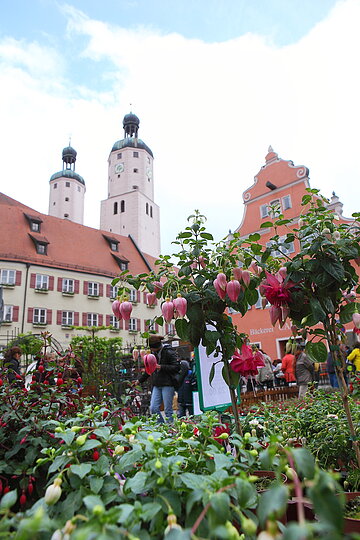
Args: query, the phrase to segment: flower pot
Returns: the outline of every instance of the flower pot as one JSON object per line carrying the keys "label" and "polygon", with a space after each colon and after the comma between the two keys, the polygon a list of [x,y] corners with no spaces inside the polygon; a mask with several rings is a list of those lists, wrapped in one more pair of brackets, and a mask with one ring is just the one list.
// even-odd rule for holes
{"label": "flower pot", "polygon": [[[276,478],[276,473],[273,471],[261,470],[257,470],[259,471],[254,471],[252,474],[255,476],[259,477],[259,479],[266,479],[269,481],[269,484],[275,480]],[[281,477],[282,483],[286,483],[287,479],[287,478],[285,474],[281,473]],[[264,486],[264,489],[257,489],[257,490],[259,494],[264,492],[268,490],[268,488]]]}
{"label": "flower pot", "polygon": [[[285,519],[283,522],[285,525],[290,522],[298,522],[298,517],[297,506],[300,499],[294,497],[288,501],[287,510],[286,509]],[[301,501],[303,505],[304,509],[304,515],[306,520],[312,522],[316,520],[316,519],[312,504],[310,500],[302,497]]]}
{"label": "flower pot", "polygon": [[[360,531],[360,519],[353,518],[347,517],[344,516],[344,533],[351,533],[355,532],[359,533]],[[359,497],[360,500],[360,492],[346,492],[344,493],[346,502],[347,503],[358,497]]]}

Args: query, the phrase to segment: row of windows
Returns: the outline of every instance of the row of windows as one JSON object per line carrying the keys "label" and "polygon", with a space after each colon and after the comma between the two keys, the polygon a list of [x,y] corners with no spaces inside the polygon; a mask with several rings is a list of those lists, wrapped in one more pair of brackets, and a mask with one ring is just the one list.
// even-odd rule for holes
{"label": "row of windows", "polygon": [[292,208],[291,199],[291,195],[286,195],[280,199],[276,199],[268,203],[270,204],[265,204],[260,206],[260,212],[261,218],[271,217],[275,217],[282,212]]}
{"label": "row of windows", "polygon": [[[65,183],[65,187],[71,187],[71,183],[67,181]],[[57,189],[58,186],[56,182],[55,184],[54,182],[53,189]],[[77,189],[80,193],[81,189],[80,186],[77,186]]]}
{"label": "row of windows", "polygon": [[[133,157],[135,158],[139,158],[139,152],[137,151],[133,151]],[[118,153],[117,155],[117,159],[122,159],[122,153]],[[148,156],[147,159],[148,163],[150,163],[150,159]]]}
{"label": "row of windows", "polygon": [[[151,219],[153,216],[153,209],[152,205],[149,205],[149,203],[146,203],[145,207],[145,211],[147,215],[150,215]],[[118,214],[119,210],[119,205],[117,201],[113,203],[113,213],[114,215]],[[124,213],[125,211],[125,202],[126,201],[122,200],[120,202],[120,213]]]}

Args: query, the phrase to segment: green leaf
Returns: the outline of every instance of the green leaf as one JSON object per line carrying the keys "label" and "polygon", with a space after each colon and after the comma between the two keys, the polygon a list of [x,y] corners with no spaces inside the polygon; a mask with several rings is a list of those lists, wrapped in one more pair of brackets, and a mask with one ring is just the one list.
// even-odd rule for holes
{"label": "green leaf", "polygon": [[210,505],[214,510],[218,516],[221,516],[221,519],[227,520],[229,515],[230,499],[228,495],[223,492],[215,493],[211,496],[210,501]]}
{"label": "green leaf", "polygon": [[184,319],[176,319],[175,323],[175,327],[177,334],[181,340],[186,341],[190,340],[189,339],[189,322]]}
{"label": "green leaf", "polygon": [[270,489],[263,494],[260,499],[257,510],[257,515],[259,519],[261,525],[264,525],[268,517],[278,517],[282,516],[285,510],[288,498],[288,492],[287,488],[283,485],[276,485]]}
{"label": "green leaf", "polygon": [[352,302],[341,306],[340,313],[340,321],[343,325],[352,321],[352,315],[355,313],[360,312],[360,304],[358,303]]}
{"label": "green leaf", "polygon": [[306,353],[312,361],[317,362],[325,362],[327,359],[328,352],[326,347],[324,343],[320,342],[312,343],[313,342],[308,342],[305,349]]}
{"label": "green leaf", "polygon": [[312,297],[311,299],[310,297],[310,305],[314,321],[318,322],[319,321],[325,321],[326,317],[326,315],[322,308],[320,303],[317,299]]}
{"label": "green leaf", "polygon": [[266,221],[268,222],[263,222],[260,227],[261,228],[269,228],[270,226],[270,229],[273,225],[274,224],[270,221]]}
{"label": "green leaf", "polygon": [[104,479],[100,477],[99,477],[94,476],[90,477],[90,485],[91,491],[92,491],[96,494],[100,492],[101,488],[102,488],[104,483]]}
{"label": "green leaf", "polygon": [[338,282],[342,282],[344,278],[344,270],[343,266],[341,262],[335,259],[329,259],[329,258],[321,261],[321,265],[324,270],[329,274]]}
{"label": "green leaf", "polygon": [[97,440],[93,439],[88,439],[83,446],[79,447],[79,453],[81,453],[92,449],[97,447],[101,446],[101,442]]}
{"label": "green leaf", "polygon": [[161,511],[161,507],[160,503],[153,502],[149,503],[143,504],[141,517],[143,521],[149,521],[154,518],[159,511]]}
{"label": "green leaf", "polygon": [[135,507],[129,504],[125,503],[118,506],[117,507],[117,508],[120,512],[119,516],[118,514],[117,522],[123,524],[125,523],[132,513]]}
{"label": "green leaf", "polygon": [[177,237],[179,239],[189,238],[192,237],[192,233],[188,232],[182,232],[184,233],[180,233]]}
{"label": "green leaf", "polygon": [[73,442],[75,435],[75,433],[70,430],[68,430],[68,431],[60,433],[55,433],[55,437],[64,440],[67,445],[69,445]]}
{"label": "green leaf", "polygon": [[0,504],[0,512],[3,513],[5,511],[9,509],[16,503],[18,495],[17,494],[17,490],[12,490],[4,495],[1,499]]}
{"label": "green leaf", "polygon": [[93,432],[96,436],[101,437],[107,439],[110,437],[110,433],[111,433],[110,429],[107,427],[99,427],[101,428],[98,428]]}
{"label": "green leaf", "polygon": [[146,472],[140,471],[136,473],[134,477],[130,478],[127,479],[124,486],[124,491],[127,492],[131,492],[137,495],[146,491],[146,487],[147,479],[148,476]]}
{"label": "green leaf", "polygon": [[257,242],[259,241],[261,237],[259,233],[252,233],[254,234],[250,234],[247,240],[251,242]]}
{"label": "green leaf", "polygon": [[82,479],[91,471],[92,465],[87,463],[83,463],[80,465],[71,465],[70,469],[73,473],[74,474],[78,476]]}
{"label": "green leaf", "polygon": [[130,451],[124,454],[119,461],[119,463],[115,468],[116,472],[120,473],[120,474],[127,471],[128,470],[133,468],[135,463],[142,458],[143,454],[142,450],[138,448]]}
{"label": "green leaf", "polygon": [[296,448],[292,450],[292,454],[295,461],[296,466],[296,470],[303,476],[310,480],[313,479],[315,472],[315,461],[314,457],[310,452],[310,451],[304,448]]}
{"label": "green leaf", "polygon": [[215,363],[213,363],[209,374],[209,382],[210,386],[211,386],[213,379],[215,375]]}
{"label": "green leaf", "polygon": [[95,506],[99,506],[104,507],[103,501],[102,500],[99,496],[95,495],[89,495],[85,497],[84,496],[83,501],[86,507],[89,511],[92,511]]}
{"label": "green leaf", "polygon": [[302,205],[306,205],[307,204],[311,201],[312,197],[311,195],[304,195],[302,198]]}
{"label": "green leaf", "polygon": [[209,233],[202,232],[201,234],[200,232],[200,237],[204,239],[212,241],[213,240],[213,236]]}

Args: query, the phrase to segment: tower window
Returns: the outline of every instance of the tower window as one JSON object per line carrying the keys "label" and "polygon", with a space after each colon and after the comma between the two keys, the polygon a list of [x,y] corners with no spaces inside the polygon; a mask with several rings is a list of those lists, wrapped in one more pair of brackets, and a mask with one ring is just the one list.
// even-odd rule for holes
{"label": "tower window", "polygon": [[118,213],[118,202],[114,202],[114,209],[113,211],[114,215]]}
{"label": "tower window", "polygon": [[69,197],[65,197],[65,201],[69,202],[67,201],[69,201]]}
{"label": "tower window", "polygon": [[133,171],[134,173],[138,173],[138,169],[136,168],[134,168]]}
{"label": "tower window", "polygon": [[56,202],[53,202],[54,207],[56,204]]}
{"label": "tower window", "polygon": [[146,213],[148,216],[149,212],[149,206],[147,202],[146,204]]}
{"label": "tower window", "polygon": [[77,186],[78,193],[79,192],[81,192],[81,190],[80,186]]}
{"label": "tower window", "polygon": [[122,153],[118,153],[117,155],[117,159],[122,159]]}
{"label": "tower window", "polygon": [[126,201],[122,200],[120,206],[120,212],[123,213],[125,212],[125,202]]}
{"label": "tower window", "polygon": [[66,187],[70,187],[70,182],[66,182],[65,186],[66,184]]}
{"label": "tower window", "polygon": [[134,151],[133,153],[133,157],[138,158],[139,156],[139,152],[138,151]]}
{"label": "tower window", "polygon": [[65,213],[64,216],[64,218],[68,218],[69,216],[69,214]]}
{"label": "tower window", "polygon": [[57,183],[55,183],[53,187],[54,187],[55,190],[57,187]]}
{"label": "tower window", "polygon": [[153,210],[151,205],[150,207],[150,216],[152,219],[153,215]]}

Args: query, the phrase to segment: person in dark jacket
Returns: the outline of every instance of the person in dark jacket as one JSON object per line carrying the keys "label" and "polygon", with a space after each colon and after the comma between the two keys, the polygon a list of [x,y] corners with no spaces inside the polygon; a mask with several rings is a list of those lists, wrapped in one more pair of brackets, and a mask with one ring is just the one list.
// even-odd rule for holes
{"label": "person in dark jacket", "polygon": [[154,335],[150,335],[149,342],[151,352],[156,356],[158,365],[155,371],[151,376],[146,373],[142,374],[139,379],[139,384],[151,377],[152,391],[150,405],[150,414],[158,414],[158,422],[163,424],[164,420],[160,410],[161,404],[164,403],[164,410],[166,419],[169,424],[173,421],[173,401],[175,390],[173,383],[172,376],[179,372],[180,366],[176,352],[172,347],[162,344],[162,336]]}
{"label": "person in dark jacket", "polygon": [[193,409],[193,391],[196,384],[195,376],[189,364],[185,359],[181,361],[188,364],[188,372],[184,379],[183,383],[181,385],[178,390],[178,410],[177,414],[179,418],[186,416],[187,412],[191,416],[194,414]]}
{"label": "person in dark jacket", "polygon": [[14,346],[6,351],[4,354],[4,366],[7,370],[7,377],[10,384],[18,379],[17,375],[19,376],[21,375],[20,368],[20,360],[22,353],[20,347]]}

